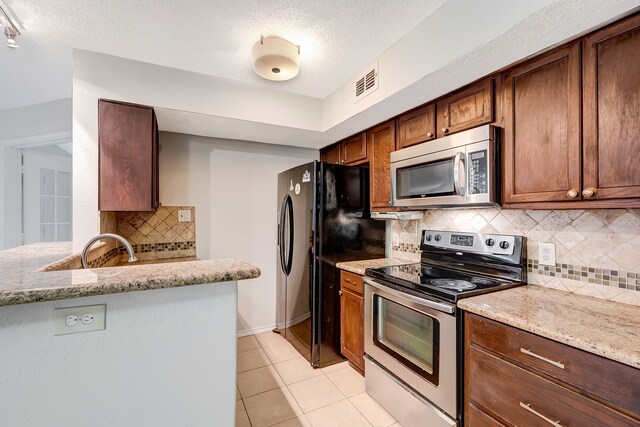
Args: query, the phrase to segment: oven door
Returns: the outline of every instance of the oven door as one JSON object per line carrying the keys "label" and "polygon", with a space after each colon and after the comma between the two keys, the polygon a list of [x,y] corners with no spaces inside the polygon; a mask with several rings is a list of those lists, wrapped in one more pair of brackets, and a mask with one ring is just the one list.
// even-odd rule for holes
{"label": "oven door", "polygon": [[398,291],[369,278],[365,278],[365,352],[399,379],[442,410],[455,419],[457,414],[457,384],[456,369],[457,357],[455,305],[424,299]]}
{"label": "oven door", "polygon": [[466,156],[465,147],[457,147],[452,149],[441,151],[431,154],[426,154],[395,162],[391,164],[392,201],[394,206],[405,207],[410,207],[434,205],[460,205],[466,203]]}

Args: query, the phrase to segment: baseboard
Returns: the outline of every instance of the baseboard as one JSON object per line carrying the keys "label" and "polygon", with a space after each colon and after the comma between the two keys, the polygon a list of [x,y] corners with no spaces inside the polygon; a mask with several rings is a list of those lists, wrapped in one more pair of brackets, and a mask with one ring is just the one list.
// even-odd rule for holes
{"label": "baseboard", "polygon": [[240,337],[257,334],[265,332],[272,331],[275,329],[275,324],[270,325],[256,328],[242,330],[238,330],[237,332],[237,336]]}

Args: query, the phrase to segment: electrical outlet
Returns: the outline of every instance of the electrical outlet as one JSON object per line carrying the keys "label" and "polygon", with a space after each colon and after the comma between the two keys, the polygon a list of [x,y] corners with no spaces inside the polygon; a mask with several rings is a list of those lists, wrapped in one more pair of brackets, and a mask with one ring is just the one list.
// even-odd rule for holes
{"label": "electrical outlet", "polygon": [[551,243],[538,243],[539,251],[539,264],[544,265],[555,266],[556,262],[555,244]]}
{"label": "electrical outlet", "polygon": [[98,305],[61,308],[54,309],[54,335],[62,335],[101,330],[105,329],[106,323],[106,304]]}
{"label": "electrical outlet", "polygon": [[392,242],[393,246],[399,246],[399,234],[394,232],[392,238]]}
{"label": "electrical outlet", "polygon": [[185,209],[187,210],[178,210],[178,221],[181,222],[191,222],[191,210],[189,209]]}

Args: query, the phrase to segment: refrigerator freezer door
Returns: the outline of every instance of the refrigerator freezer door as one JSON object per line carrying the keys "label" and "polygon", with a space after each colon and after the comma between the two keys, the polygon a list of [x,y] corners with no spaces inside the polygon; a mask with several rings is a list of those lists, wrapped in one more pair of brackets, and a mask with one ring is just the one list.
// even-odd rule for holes
{"label": "refrigerator freezer door", "polygon": [[[277,296],[277,327],[282,335],[304,356],[313,363],[310,358],[311,334],[311,298],[313,259],[313,236],[315,177],[315,163],[310,163],[287,171],[287,181],[280,179],[284,174],[279,175],[279,195],[283,203],[278,216],[280,220],[279,227],[282,250],[278,251],[279,260],[278,267],[280,271]],[[280,189],[283,182],[286,190]]]}

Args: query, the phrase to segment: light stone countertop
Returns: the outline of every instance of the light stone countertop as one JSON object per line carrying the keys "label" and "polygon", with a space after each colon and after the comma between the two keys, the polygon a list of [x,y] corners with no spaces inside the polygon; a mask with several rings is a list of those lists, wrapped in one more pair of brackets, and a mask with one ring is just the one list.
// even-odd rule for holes
{"label": "light stone countertop", "polygon": [[415,264],[416,261],[405,260],[397,258],[381,258],[375,259],[343,262],[336,263],[337,268],[351,272],[355,274],[364,275],[366,268],[374,268],[400,265]]}
{"label": "light stone countertop", "polygon": [[462,299],[458,304],[461,309],[553,340],[640,369],[640,307],[614,302],[533,285],[524,286]]}
{"label": "light stone countertop", "polygon": [[37,271],[42,267],[67,257],[73,255],[71,242],[38,243],[11,249],[0,251],[0,306],[65,299],[88,296],[175,287],[250,279],[259,277],[261,273],[257,267],[237,258],[160,263],[141,265],[132,265],[82,270],[46,271]]}

